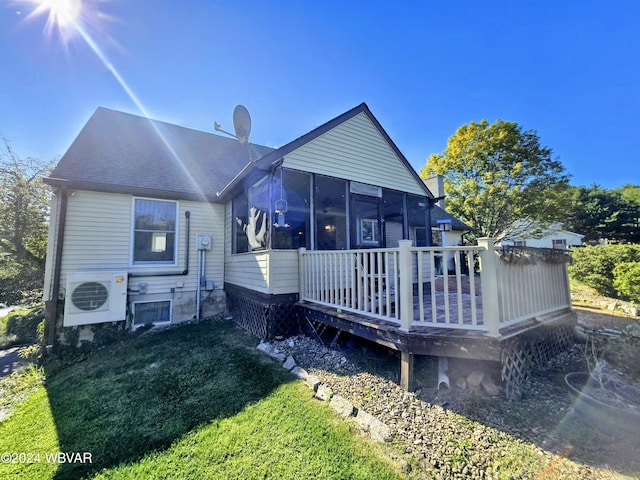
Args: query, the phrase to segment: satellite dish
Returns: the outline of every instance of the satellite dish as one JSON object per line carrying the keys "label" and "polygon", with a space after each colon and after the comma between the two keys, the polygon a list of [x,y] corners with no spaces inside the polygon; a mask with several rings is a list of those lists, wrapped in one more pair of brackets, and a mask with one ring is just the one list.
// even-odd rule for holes
{"label": "satellite dish", "polygon": [[233,115],[233,123],[236,137],[240,143],[247,143],[251,130],[251,119],[248,110],[242,105],[238,105],[234,108]]}

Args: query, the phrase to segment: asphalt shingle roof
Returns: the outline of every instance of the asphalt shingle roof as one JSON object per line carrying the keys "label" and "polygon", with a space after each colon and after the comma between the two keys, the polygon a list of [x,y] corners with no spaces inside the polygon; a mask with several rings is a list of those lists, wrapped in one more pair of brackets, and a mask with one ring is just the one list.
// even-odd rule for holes
{"label": "asphalt shingle roof", "polygon": [[[47,182],[54,185],[61,179],[72,188],[84,188],[101,191],[153,195],[171,198],[218,201],[216,193],[223,189],[250,161],[249,146],[234,139],[170,124],[101,107],[95,112],[54,169]],[[253,144],[260,156],[267,154],[271,148]]]}

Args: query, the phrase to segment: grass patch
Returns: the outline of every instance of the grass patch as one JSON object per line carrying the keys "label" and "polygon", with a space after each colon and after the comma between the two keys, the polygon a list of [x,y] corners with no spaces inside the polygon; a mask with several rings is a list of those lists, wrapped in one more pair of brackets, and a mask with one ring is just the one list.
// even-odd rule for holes
{"label": "grass patch", "polygon": [[[30,396],[16,407],[10,417],[0,423],[0,451],[40,453],[41,461],[29,464],[0,463],[0,478],[15,476],[37,479],[89,478],[97,475],[105,478],[397,478],[395,467],[372,449],[370,444],[352,434],[348,425],[337,418],[327,405],[311,399],[309,391],[280,367],[255,350],[256,341],[240,332],[228,322],[205,322],[151,334],[136,336],[90,353],[79,362],[64,368],[46,369],[47,378],[44,385],[34,387]],[[91,454],[92,464],[70,463],[58,465],[44,461],[46,453],[87,452]]]}

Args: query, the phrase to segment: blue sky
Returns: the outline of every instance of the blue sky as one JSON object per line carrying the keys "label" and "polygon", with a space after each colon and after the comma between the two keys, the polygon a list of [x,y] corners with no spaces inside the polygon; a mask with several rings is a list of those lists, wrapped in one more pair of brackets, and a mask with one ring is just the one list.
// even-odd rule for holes
{"label": "blue sky", "polygon": [[397,2],[328,0],[316,1],[92,0],[82,2],[80,21],[86,34],[62,38],[59,32],[46,32],[47,15],[31,15],[38,2],[0,0],[0,131],[19,155],[49,159],[63,154],[98,105],[212,132],[214,119],[231,132],[234,105],[244,104],[252,115],[252,142],[273,146],[282,145],[364,101],[418,172],[430,154],[443,152],[449,137],[463,124],[482,119],[516,121],[526,130],[536,130],[544,146],[550,147],[571,175],[573,185],[597,184],[611,189],[626,183],[640,183],[640,0],[435,1]]}

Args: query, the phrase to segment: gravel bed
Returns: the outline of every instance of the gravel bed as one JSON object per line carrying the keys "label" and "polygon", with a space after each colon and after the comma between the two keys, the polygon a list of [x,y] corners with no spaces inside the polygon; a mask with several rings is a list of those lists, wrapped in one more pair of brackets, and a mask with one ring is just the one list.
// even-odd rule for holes
{"label": "gravel bed", "polygon": [[[357,408],[372,414],[392,429],[395,441],[404,452],[400,463],[411,478],[412,465],[420,464],[420,468],[434,478],[501,478],[518,451],[533,452],[538,461],[550,468],[547,478],[616,478],[615,471],[631,474],[640,471],[640,462],[628,459],[637,457],[638,439],[613,439],[580,423],[573,414],[572,399],[564,384],[564,374],[585,368],[584,353],[579,345],[559,355],[531,375],[525,386],[525,394],[519,402],[508,401],[504,396],[490,397],[481,391],[457,388],[452,378],[450,390],[445,388],[439,391],[435,388],[437,361],[430,357],[416,358],[416,382],[418,386],[414,392],[405,392],[397,384],[399,361],[392,353],[385,350],[371,351],[373,347],[360,345],[328,347],[319,341],[300,335],[273,343],[277,349],[294,357],[298,364],[331,388],[333,392],[349,400]],[[519,475],[511,478],[535,478],[535,466],[523,467]]]}

